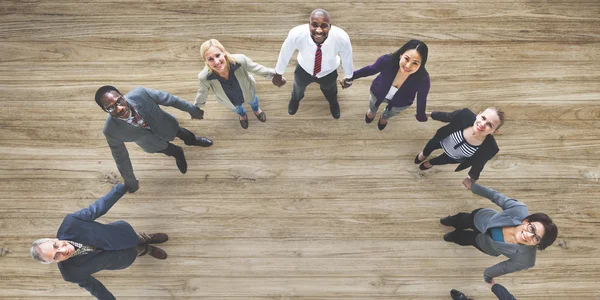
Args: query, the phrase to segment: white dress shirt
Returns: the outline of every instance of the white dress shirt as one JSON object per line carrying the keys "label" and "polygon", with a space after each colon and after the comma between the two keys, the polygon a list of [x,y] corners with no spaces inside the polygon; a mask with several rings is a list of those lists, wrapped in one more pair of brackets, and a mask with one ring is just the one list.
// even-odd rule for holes
{"label": "white dress shirt", "polygon": [[[331,73],[337,69],[340,64],[340,56],[344,73],[344,78],[352,78],[353,74],[352,49],[351,43],[348,34],[342,29],[335,26],[331,26],[328,36],[321,46],[322,56],[321,70],[315,77],[321,78]],[[283,44],[279,55],[275,70],[277,74],[283,74],[295,50],[298,49],[298,53],[297,60],[299,65],[308,73],[312,75],[314,70],[315,57],[317,49],[317,44],[311,39],[309,24],[304,24],[296,27],[291,30]]]}

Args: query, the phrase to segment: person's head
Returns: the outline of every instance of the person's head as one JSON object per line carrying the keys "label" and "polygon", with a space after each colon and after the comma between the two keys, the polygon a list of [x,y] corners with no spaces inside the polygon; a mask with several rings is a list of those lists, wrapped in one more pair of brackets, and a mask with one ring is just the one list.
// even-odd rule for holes
{"label": "person's head", "polygon": [[427,45],[423,42],[419,40],[410,40],[401,47],[396,51],[392,53],[392,63],[399,65],[400,71],[404,74],[412,75],[417,73],[417,77],[420,77],[427,73],[425,66],[427,61],[428,55],[428,49]]}
{"label": "person's head", "polygon": [[235,59],[227,52],[222,44],[218,40],[214,39],[211,39],[204,42],[200,47],[200,53],[205,62],[205,65],[212,71],[218,73],[222,73],[229,70],[229,63],[235,63]]}
{"label": "person's head", "polygon": [[326,10],[318,8],[318,9],[313,10],[311,14],[309,19],[309,23],[310,35],[315,43],[320,44],[324,42],[327,38],[329,32],[331,28],[330,14]]}
{"label": "person's head", "polygon": [[122,118],[128,118],[131,113],[130,107],[124,97],[115,87],[106,85],[98,89],[95,95],[95,100],[98,105],[106,112],[110,114],[115,117]]}
{"label": "person's head", "polygon": [[488,107],[483,111],[478,114],[474,123],[473,128],[477,134],[486,135],[490,134],[497,133],[500,128],[504,123],[505,118],[504,113],[500,110],[494,107]]}
{"label": "person's head", "polygon": [[30,253],[33,259],[41,263],[46,264],[55,263],[60,262],[66,260],[72,256],[75,251],[75,247],[66,241],[62,240],[46,238],[42,238],[37,240],[33,242],[30,251]]}
{"label": "person's head", "polygon": [[523,220],[521,225],[517,226],[515,233],[516,233],[516,238],[518,243],[530,246],[536,246],[538,249],[543,250],[549,246],[556,240],[558,232],[557,226],[555,225],[550,217],[543,213],[536,213],[528,216]]}

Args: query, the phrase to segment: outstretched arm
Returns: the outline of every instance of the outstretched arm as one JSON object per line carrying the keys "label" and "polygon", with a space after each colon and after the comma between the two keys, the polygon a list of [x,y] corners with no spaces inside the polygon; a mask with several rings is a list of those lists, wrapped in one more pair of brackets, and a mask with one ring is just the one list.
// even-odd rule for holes
{"label": "outstretched arm", "polygon": [[116,300],[112,293],[99,281],[90,275],[86,278],[75,281],[70,281],[76,283],[81,287],[87,290],[95,297],[99,300]]}
{"label": "outstretched arm", "polygon": [[171,94],[163,91],[144,88],[145,91],[155,103],[165,106],[171,106],[183,111],[187,112],[194,118],[202,118],[203,112],[196,106],[189,102]]}
{"label": "outstretched arm", "polygon": [[495,190],[478,184],[474,182],[471,185],[471,191],[475,194],[487,198],[499,206],[504,210],[512,208],[516,206],[524,206],[524,204],[514,199],[508,197],[500,193]]}
{"label": "outstretched arm", "polygon": [[107,194],[97,200],[88,207],[80,210],[72,214],[74,216],[78,218],[83,220],[92,221],[98,218],[107,213],[110,209],[126,192],[125,185],[119,183]]}
{"label": "outstretched arm", "polygon": [[489,283],[495,278],[500,276],[519,271],[528,269],[534,266],[535,263],[530,263],[520,262],[515,260],[511,258],[505,261],[499,263],[488,268],[484,272],[484,280]]}
{"label": "outstretched arm", "polygon": [[118,169],[120,173],[123,178],[128,191],[131,193],[135,192],[139,187],[136,178],[134,174],[132,165],[129,156],[127,148],[123,142],[108,135],[105,135],[106,139]]}

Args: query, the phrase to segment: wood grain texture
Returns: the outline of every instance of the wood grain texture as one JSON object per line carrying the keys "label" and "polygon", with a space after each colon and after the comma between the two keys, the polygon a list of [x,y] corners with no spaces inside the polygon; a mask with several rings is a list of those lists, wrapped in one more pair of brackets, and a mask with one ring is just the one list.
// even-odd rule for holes
{"label": "wood grain texture", "polygon": [[[600,7],[595,0],[490,0],[330,1],[174,1],[98,0],[70,1],[4,0],[0,6],[0,234],[0,299],[92,299],[86,291],[62,280],[56,267],[38,264],[28,256],[32,240],[53,236],[66,214],[87,206],[121,180],[101,130],[106,116],[91,99],[99,85],[112,84],[124,92],[140,85],[172,93],[193,102],[197,87],[197,74],[204,66],[198,48],[205,39],[218,38],[231,53],[243,53],[265,66],[274,67],[283,41],[291,28],[306,22],[310,11],[319,6],[331,12],[333,24],[347,31],[352,41],[355,69],[373,63],[380,55],[394,51],[410,38],[423,39],[429,46],[428,68],[432,82],[426,110],[449,111],[467,106],[476,112],[493,105],[504,109],[508,120],[496,137],[501,151],[483,170],[480,182],[526,203],[531,212],[546,212],[560,227],[556,243],[539,254],[535,268],[498,278],[518,299],[600,299],[597,284],[600,265],[600,235],[597,230],[600,217]],[[293,300],[449,299],[449,289],[456,288],[477,299],[494,299],[483,278],[483,270],[505,258],[487,256],[472,248],[445,243],[441,237],[450,230],[439,224],[440,217],[494,204],[465,190],[460,183],[466,172],[453,172],[455,166],[440,166],[423,173],[412,161],[442,122],[416,122],[414,106],[390,121],[384,132],[364,123],[372,77],[356,80],[351,88],[339,92],[342,118],[334,121],[317,85],[310,85],[295,117],[287,114],[296,56],[286,68],[287,85],[277,89],[267,79],[257,78],[257,95],[269,121],[263,124],[251,117],[249,130],[240,128],[236,115],[209,97],[204,121],[190,120],[188,114],[169,107],[164,109],[178,118],[182,126],[216,141],[211,148],[184,147],[189,166],[188,174],[180,175],[172,158],[145,153],[134,144],[127,144],[141,188],[136,194],[127,194],[100,221],[128,220],[138,232],[166,231],[171,237],[162,247],[170,254],[166,262],[143,257],[126,270],[101,272],[96,275],[118,299]]]}

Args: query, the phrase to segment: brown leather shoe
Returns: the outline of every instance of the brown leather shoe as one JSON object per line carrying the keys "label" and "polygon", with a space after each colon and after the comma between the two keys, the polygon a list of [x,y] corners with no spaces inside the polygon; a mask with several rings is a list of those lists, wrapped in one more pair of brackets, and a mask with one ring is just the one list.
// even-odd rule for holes
{"label": "brown leather shoe", "polygon": [[260,122],[266,122],[266,115],[263,110],[260,114],[255,114],[255,115]]}
{"label": "brown leather shoe", "polygon": [[147,247],[148,251],[147,255],[148,254],[153,257],[158,259],[163,260],[167,258],[167,253],[163,250],[160,248],[154,246],[148,245]]}
{"label": "brown leather shoe", "polygon": [[243,120],[241,119],[239,119],[240,124],[243,129],[247,129],[249,125],[248,119],[246,113],[245,115],[243,115],[247,118]]}
{"label": "brown leather shoe", "polygon": [[150,239],[149,239],[148,243],[153,244],[159,244],[168,241],[168,235],[165,233],[154,233],[149,235]]}

